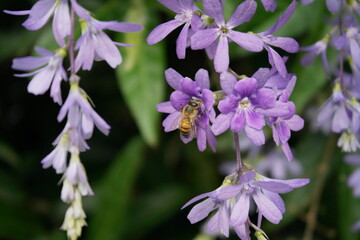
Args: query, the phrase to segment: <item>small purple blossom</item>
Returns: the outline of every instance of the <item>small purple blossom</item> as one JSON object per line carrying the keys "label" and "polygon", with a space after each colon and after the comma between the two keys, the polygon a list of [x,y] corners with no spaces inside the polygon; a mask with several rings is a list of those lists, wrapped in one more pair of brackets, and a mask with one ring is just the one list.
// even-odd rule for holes
{"label": "small purple blossom", "polygon": [[227,23],[225,22],[222,4],[217,0],[204,0],[204,9],[206,14],[215,20],[215,27],[199,30],[192,35],[191,40],[191,49],[197,50],[206,48],[212,45],[219,37],[219,40],[214,58],[214,64],[216,72],[223,72],[228,70],[229,62],[229,56],[228,39],[230,39],[246,50],[254,52],[260,52],[263,48],[263,42],[255,35],[251,33],[242,33],[232,29],[250,20],[255,12],[257,5],[254,0],[247,0],[239,5]]}
{"label": "small purple blossom", "polygon": [[40,95],[45,93],[51,86],[50,94],[54,101],[55,102],[61,105],[62,103],[61,90],[60,85],[62,80],[67,80],[66,73],[62,65],[63,59],[65,57],[66,53],[64,49],[59,49],[54,53],[42,48],[35,48],[36,52],[40,55],[35,57],[31,56],[26,57],[16,58],[13,61],[12,68],[16,70],[26,71],[38,69],[32,72],[21,74],[15,74],[15,76],[20,77],[25,77],[34,76],[28,85],[28,92],[36,95]]}
{"label": "small purple blossom", "polygon": [[190,135],[187,139],[180,134],[180,137],[184,143],[190,142],[193,138],[197,138],[197,144],[200,151],[204,151],[206,148],[206,141],[214,152],[215,150],[216,140],[210,128],[210,121],[214,121],[215,117],[215,112],[212,105],[215,103],[213,93],[209,90],[210,86],[209,76],[207,71],[203,69],[198,70],[195,76],[195,81],[194,81],[187,77],[183,77],[173,69],[169,68],[165,72],[166,79],[169,85],[175,90],[170,97],[170,101],[161,103],[157,105],[157,110],[160,112],[169,113],[169,114],[162,123],[165,131],[166,132],[172,131],[179,128],[179,122],[184,117],[182,113],[184,107],[188,104],[190,100],[195,99],[200,100],[202,103],[201,108],[194,122],[195,129],[192,130]]}
{"label": "small purple blossom", "polygon": [[52,15],[54,15],[52,26],[53,32],[55,39],[60,46],[64,47],[65,43],[64,39],[70,35],[70,18],[68,0],[40,0],[34,4],[31,10],[19,11],[11,11],[5,10],[4,12],[9,14],[16,15],[29,15],[28,19],[22,24],[26,29],[34,31],[39,29],[43,27],[49,20]]}
{"label": "small purple blossom", "polygon": [[147,44],[151,45],[155,44],[162,40],[169,34],[174,30],[182,25],[184,25],[182,30],[176,42],[176,52],[179,59],[183,59],[185,58],[187,43],[189,35],[189,30],[195,31],[202,25],[201,21],[199,17],[195,12],[199,10],[192,2],[192,0],[157,0],[161,3],[166,7],[176,13],[176,15],[174,19],[165,23],[161,24],[151,31],[147,38]]}
{"label": "small purple blossom", "polygon": [[116,46],[123,46],[128,47],[132,45],[122,43],[114,42],[102,31],[106,29],[118,32],[134,32],[142,30],[142,26],[138,24],[113,21],[99,21],[91,17],[90,13],[76,2],[76,0],[71,0],[72,5],[77,15],[82,19],[84,28],[82,30],[82,34],[76,43],[75,48],[79,50],[75,60],[75,67],[77,72],[80,68],[83,70],[90,70],[95,59],[96,61],[104,60],[113,68],[121,64],[122,60],[121,54]]}
{"label": "small purple blossom", "polygon": [[262,129],[265,125],[264,115],[258,112],[258,110],[265,110],[273,108],[276,103],[276,96],[272,90],[264,88],[258,88],[258,81],[254,78],[247,78],[237,81],[233,75],[227,72],[221,73],[220,82],[222,88],[226,94],[226,97],[220,101],[218,107],[221,113],[217,117],[212,127],[214,134],[218,135],[230,128],[232,132],[241,132],[244,128],[247,135],[254,144],[259,146],[265,143],[265,137]]}
{"label": "small purple blossom", "polygon": [[322,63],[325,71],[329,71],[329,64],[327,59],[326,52],[328,45],[329,38],[328,36],[323,39],[309,46],[303,47],[300,48],[300,50],[308,52],[302,56],[301,60],[301,64],[304,66],[311,64],[318,55],[321,55]]}

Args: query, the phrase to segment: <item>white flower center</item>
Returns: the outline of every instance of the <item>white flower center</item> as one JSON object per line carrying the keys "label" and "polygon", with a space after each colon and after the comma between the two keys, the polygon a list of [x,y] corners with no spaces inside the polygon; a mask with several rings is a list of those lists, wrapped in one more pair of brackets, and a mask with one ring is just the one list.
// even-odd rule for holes
{"label": "white flower center", "polygon": [[249,101],[248,97],[243,98],[240,102],[239,100],[238,106],[239,104],[239,107],[244,108],[248,108],[250,105],[250,99]]}

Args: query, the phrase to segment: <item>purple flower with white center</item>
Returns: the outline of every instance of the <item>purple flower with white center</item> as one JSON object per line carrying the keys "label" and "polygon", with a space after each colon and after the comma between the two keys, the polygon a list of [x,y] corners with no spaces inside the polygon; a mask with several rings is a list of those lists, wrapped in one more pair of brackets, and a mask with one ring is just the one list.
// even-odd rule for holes
{"label": "purple flower with white center", "polygon": [[271,28],[264,32],[256,34],[264,41],[264,47],[267,51],[270,64],[277,69],[281,76],[284,77],[287,75],[287,71],[285,63],[279,54],[273,49],[269,45],[275,46],[280,48],[290,53],[294,53],[298,52],[299,46],[296,40],[288,37],[278,37],[271,34],[282,27],[290,18],[293,14],[297,5],[297,1],[293,1],[290,5],[286,10],[283,15],[280,16],[275,24]]}
{"label": "purple flower with white center", "polygon": [[38,69],[32,72],[21,74],[15,74],[15,76],[20,77],[25,77],[34,76],[28,85],[27,91],[35,95],[40,95],[45,93],[49,89],[51,84],[50,95],[55,102],[61,105],[62,103],[61,93],[61,89],[60,85],[62,80],[67,80],[66,73],[62,65],[63,59],[65,57],[66,53],[64,49],[59,49],[54,53],[42,48],[35,48],[37,53],[42,56],[32,56],[17,58],[13,60],[12,68],[16,70],[26,71]]}
{"label": "purple flower with white center", "polygon": [[247,239],[249,233],[248,228],[248,217],[250,206],[250,198],[253,198],[261,216],[263,216],[273,223],[278,224],[282,218],[282,215],[285,211],[285,205],[278,193],[286,193],[291,191],[296,188],[306,185],[309,181],[309,179],[278,180],[266,178],[252,171],[249,171],[241,176],[238,183],[232,184],[231,179],[225,179],[223,185],[214,191],[202,194],[192,199],[183,206],[182,209],[204,198],[208,198],[194,206],[188,215],[188,218],[192,224],[202,220],[208,216],[211,211],[218,210],[207,223],[206,231],[212,232],[217,231],[228,237],[230,227],[233,227],[241,239]]}
{"label": "purple flower with white center", "polygon": [[55,169],[57,174],[63,173],[66,169],[67,166],[66,159],[69,148],[69,136],[66,134],[62,134],[62,135],[59,141],[53,151],[46,156],[41,162],[43,166],[43,168],[47,168],[51,166]]}
{"label": "purple flower with white center", "polygon": [[34,31],[39,29],[43,27],[49,20],[52,15],[54,15],[53,20],[52,26],[53,32],[55,39],[60,46],[63,47],[65,46],[64,38],[68,37],[70,34],[70,18],[68,0],[40,0],[34,4],[31,10],[17,11],[11,11],[5,10],[4,12],[9,14],[16,15],[29,15],[29,18],[22,24],[26,29]]}
{"label": "purple flower with white center", "polygon": [[246,134],[253,143],[258,146],[265,143],[265,137],[262,129],[265,125],[264,115],[258,112],[258,110],[267,110],[273,108],[276,103],[276,97],[273,91],[269,89],[263,88],[258,89],[258,84],[256,78],[245,78],[238,81],[231,73],[225,72],[220,75],[220,83],[223,90],[226,94],[225,98],[219,102],[218,108],[221,113],[216,119],[212,127],[214,134],[218,135],[230,128],[230,130],[238,133],[245,129]]}
{"label": "purple flower with white center", "polygon": [[309,46],[303,47],[300,48],[300,50],[308,52],[302,56],[301,60],[301,64],[304,66],[311,64],[318,55],[321,55],[322,62],[324,70],[328,72],[329,66],[329,65],[326,54],[327,46],[328,46],[329,36],[326,36],[326,37],[319,41]]}
{"label": "purple flower with white center", "polygon": [[202,102],[200,109],[194,120],[194,129],[190,129],[190,134],[187,138],[182,135],[180,135],[181,140],[186,144],[194,138],[197,138],[197,144],[200,151],[204,151],[206,148],[206,141],[214,152],[215,150],[216,140],[211,130],[209,121],[214,121],[215,117],[215,112],[212,105],[215,103],[213,93],[209,90],[210,86],[209,76],[207,71],[203,69],[199,69],[195,76],[195,81],[194,81],[187,77],[182,76],[172,68],[168,68],[165,72],[166,79],[169,85],[175,90],[170,97],[170,101],[161,103],[157,105],[157,109],[159,112],[170,113],[165,119],[162,124],[166,133],[179,128],[180,120],[185,117],[183,114],[184,107],[189,104],[190,101],[194,99],[199,100]]}
{"label": "purple flower with white center", "polygon": [[349,164],[358,166],[358,168],[352,173],[348,179],[348,184],[353,190],[353,192],[354,196],[359,197],[360,197],[360,159],[360,155],[352,154],[350,155],[346,155],[345,157],[345,161]]}
{"label": "purple flower with white center", "polygon": [[219,0],[204,0],[204,9],[206,14],[215,20],[215,27],[199,30],[191,36],[191,48],[195,50],[203,49],[208,47],[212,44],[219,38],[219,40],[214,58],[214,64],[216,72],[223,72],[228,70],[229,64],[229,56],[228,39],[230,39],[246,50],[254,52],[260,52],[263,48],[263,42],[255,35],[251,33],[245,33],[232,30],[241,24],[250,20],[255,12],[257,5],[254,0],[247,0],[239,5],[227,23],[225,23],[223,7]]}
{"label": "purple flower with white center", "polygon": [[[72,82],[69,95],[61,108],[57,118],[59,122],[64,119],[67,114],[70,127],[77,130],[81,132],[82,137],[85,138],[91,136],[94,123],[96,126],[103,134],[108,135],[110,127],[94,110],[91,106],[89,102],[86,94],[76,83]],[[86,121],[82,120],[86,117]],[[90,128],[91,132],[88,132]]]}
{"label": "purple flower with white center", "polygon": [[76,13],[82,20],[82,34],[75,45],[75,49],[80,49],[75,60],[75,68],[77,72],[81,68],[84,70],[90,70],[94,60],[101,61],[99,60],[104,60],[113,68],[121,64],[122,60],[121,54],[116,46],[123,46],[128,47],[133,45],[115,42],[113,42],[102,30],[107,29],[118,32],[134,32],[142,30],[142,26],[138,24],[113,21],[99,21],[91,17],[90,13],[76,2],[76,0],[71,0],[72,5]]}
{"label": "purple flower with white center", "polygon": [[192,0],[157,0],[162,4],[169,9],[176,13],[175,19],[162,24],[153,29],[151,33],[147,36],[147,44],[151,45],[155,44],[162,40],[175,29],[183,25],[184,25],[182,30],[176,42],[176,52],[179,59],[184,59],[186,54],[186,50],[189,33],[189,29],[196,31],[202,25],[201,21],[199,17],[195,12],[199,10],[192,2]]}

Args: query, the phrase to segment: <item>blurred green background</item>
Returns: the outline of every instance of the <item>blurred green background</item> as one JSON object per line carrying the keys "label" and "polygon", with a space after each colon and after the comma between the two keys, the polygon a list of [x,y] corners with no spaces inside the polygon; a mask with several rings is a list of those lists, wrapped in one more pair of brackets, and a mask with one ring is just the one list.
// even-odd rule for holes
{"label": "blurred green background", "polygon": [[[89,181],[95,192],[95,196],[83,198],[88,224],[81,239],[98,240],[169,239],[173,240],[204,239],[216,239],[210,237],[198,238],[203,224],[190,225],[186,217],[190,208],[180,211],[181,206],[194,196],[218,188],[224,176],[218,171],[224,163],[235,158],[231,134],[224,134],[218,137],[219,145],[215,154],[208,150],[199,153],[195,142],[183,145],[177,132],[166,133],[162,131],[161,122],[165,116],[156,112],[156,104],[167,100],[171,90],[166,84],[163,71],[171,66],[184,76],[193,78],[198,68],[206,68],[210,73],[213,90],[219,90],[219,78],[203,51],[188,51],[186,60],[178,60],[175,53],[175,41],[181,29],[175,31],[159,44],[147,46],[145,39],[148,33],[157,25],[173,18],[173,14],[155,0],[88,0],[79,2],[92,11],[99,20],[131,21],[143,24],[145,31],[128,35],[109,33],[113,39],[137,45],[132,48],[120,48],[125,62],[115,71],[103,62],[96,62],[91,72],[80,72],[82,86],[96,104],[96,111],[112,126],[110,135],[106,137],[97,131],[89,142],[91,149],[80,156],[87,170]],[[32,55],[34,46],[46,47],[50,50],[56,49],[49,24],[41,30],[34,32],[27,31],[20,25],[27,18],[23,16],[11,16],[0,12],[0,76],[2,84],[0,106],[0,239],[9,240],[66,240],[66,234],[59,230],[67,207],[60,199],[60,177],[51,169],[43,170],[39,161],[52,150],[52,143],[65,125],[55,120],[60,107],[53,103],[48,93],[42,96],[34,96],[26,92],[28,79],[15,78],[11,65],[12,58]],[[309,185],[283,196],[287,207],[287,212],[279,225],[268,224],[264,219],[264,229],[271,239],[282,240],[338,239],[345,240],[360,239],[358,234],[350,231],[351,224],[360,219],[360,200],[354,198],[346,183],[347,177],[354,169],[344,163],[342,153],[336,148],[337,136],[328,136],[313,130],[314,117],[319,106],[330,95],[329,84],[322,72],[321,63],[318,58],[309,68],[300,66],[300,54],[292,54],[287,64],[289,71],[298,75],[298,81],[291,100],[297,104],[297,113],[306,119],[306,127],[301,131],[293,134],[291,142],[295,156],[304,168],[302,176],[312,178]],[[328,29],[324,23],[330,19],[323,0],[318,0],[308,6],[299,6],[289,23],[275,34],[296,38],[302,46],[311,44],[323,37]],[[231,44],[231,68],[241,74],[251,75],[260,67],[268,67],[267,53],[248,54]],[[279,7],[275,13],[266,13],[260,4],[253,20],[239,27],[241,31],[263,32],[274,23],[278,15],[291,3],[287,0],[277,0]],[[0,9],[17,10],[30,9],[35,0],[0,1]],[[227,0],[226,13],[229,17],[241,0]],[[270,138],[261,155],[276,146]],[[64,99],[69,88],[66,83],[62,85]],[[304,239],[305,228],[309,235]],[[237,239],[234,233],[229,239]],[[312,220],[317,219],[317,225],[313,224]]]}

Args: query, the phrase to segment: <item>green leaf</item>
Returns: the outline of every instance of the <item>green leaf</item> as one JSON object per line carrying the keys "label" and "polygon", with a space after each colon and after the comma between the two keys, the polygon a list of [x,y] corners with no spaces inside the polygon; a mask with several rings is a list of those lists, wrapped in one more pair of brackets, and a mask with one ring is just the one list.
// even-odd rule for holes
{"label": "green leaf", "polygon": [[118,239],[124,230],[124,227],[126,223],[125,214],[134,183],[140,168],[144,155],[145,145],[140,138],[135,138],[128,143],[115,158],[105,175],[103,181],[98,186],[96,192],[97,200],[94,207],[94,213],[90,220],[88,237],[85,239],[96,240],[113,240]]}
{"label": "green leaf", "polygon": [[[174,185],[170,185],[164,186],[158,189],[153,190],[142,197],[137,201],[135,201],[132,207],[132,210],[129,212],[126,230],[126,236],[140,235],[144,235],[156,226],[158,226],[163,223],[174,215],[179,213],[181,207],[186,201],[187,192],[185,188],[181,186],[173,184]],[[124,239],[128,239],[127,237]]]}
{"label": "green leaf", "polygon": [[135,47],[126,48],[122,51],[124,60],[123,64],[117,69],[117,77],[119,86],[127,104],[136,122],[142,136],[149,145],[154,147],[158,144],[160,120],[160,115],[156,110],[156,105],[162,101],[164,94],[165,86],[164,73],[165,67],[164,60],[164,45],[160,43],[150,46],[146,44],[146,38],[149,32],[157,25],[156,14],[150,13],[151,9],[146,8],[144,0],[133,1],[134,6],[130,8],[127,16],[126,21],[131,22],[136,22],[142,24],[145,30],[134,33],[126,33],[124,42],[136,45]]}

